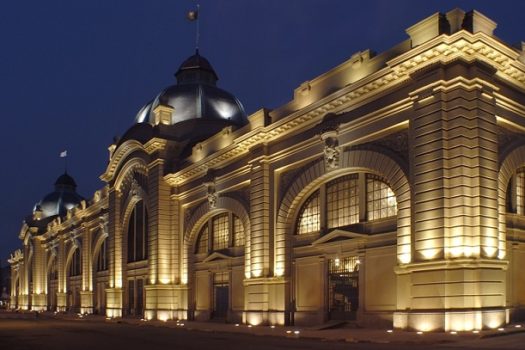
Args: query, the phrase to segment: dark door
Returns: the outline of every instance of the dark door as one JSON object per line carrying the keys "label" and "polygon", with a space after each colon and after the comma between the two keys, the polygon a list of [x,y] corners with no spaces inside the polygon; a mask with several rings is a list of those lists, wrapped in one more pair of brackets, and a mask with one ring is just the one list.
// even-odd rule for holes
{"label": "dark door", "polygon": [[145,280],[141,279],[138,279],[137,282],[137,291],[136,310],[136,315],[142,315],[143,313],[143,288],[144,290],[143,281]]}
{"label": "dark door", "polygon": [[329,309],[329,317],[333,320],[355,320],[359,304],[359,265],[352,260],[356,258],[347,258],[330,262],[329,267],[328,281]]}
{"label": "dark door", "polygon": [[134,280],[129,280],[128,283],[128,313],[129,315],[133,315],[134,314],[135,300]]}
{"label": "dark door", "polygon": [[215,295],[214,312],[213,314],[214,318],[226,318],[229,305],[229,286],[215,286]]}

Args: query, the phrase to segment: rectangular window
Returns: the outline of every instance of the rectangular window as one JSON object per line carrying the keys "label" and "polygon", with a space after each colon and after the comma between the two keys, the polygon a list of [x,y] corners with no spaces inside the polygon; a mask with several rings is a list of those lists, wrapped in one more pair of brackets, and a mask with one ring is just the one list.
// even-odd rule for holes
{"label": "rectangular window", "polygon": [[359,222],[359,200],[358,177],[357,173],[339,178],[329,183],[326,188],[327,222],[327,228],[333,228],[350,225]]}
{"label": "rectangular window", "polygon": [[216,216],[213,220],[213,250],[217,250],[224,249],[228,247],[229,239],[229,214],[223,214]]}

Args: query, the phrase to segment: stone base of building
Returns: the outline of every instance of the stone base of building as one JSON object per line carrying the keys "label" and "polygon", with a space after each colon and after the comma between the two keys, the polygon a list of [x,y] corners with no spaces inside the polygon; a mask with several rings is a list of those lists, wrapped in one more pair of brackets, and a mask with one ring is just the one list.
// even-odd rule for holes
{"label": "stone base of building", "polygon": [[85,314],[92,314],[93,312],[93,292],[91,291],[81,291],[80,293],[81,305],[80,309],[80,313]]}
{"label": "stone base of building", "polygon": [[257,278],[247,279],[244,281],[245,301],[245,310],[243,314],[243,323],[254,325],[282,325],[289,324],[289,320],[286,316],[288,313],[288,305],[286,305],[286,300],[289,300],[289,281],[281,277],[275,278]]}
{"label": "stone base of building", "polygon": [[42,293],[40,294],[32,294],[31,297],[31,310],[34,311],[46,311],[47,309],[47,294]]}
{"label": "stone base of building", "polygon": [[494,329],[500,327],[509,322],[509,309],[476,309],[474,310],[433,311],[394,312],[394,328],[418,331],[466,331],[486,329]]}
{"label": "stone base of building", "polygon": [[20,295],[19,297],[18,304],[18,308],[22,310],[29,310],[30,306],[30,304],[29,295]]}
{"label": "stone base of building", "polygon": [[56,311],[61,312],[66,312],[67,310],[67,294],[65,293],[58,292],[57,295],[57,304]]}
{"label": "stone base of building", "polygon": [[506,273],[508,262],[494,259],[472,258],[458,258],[458,259],[417,262],[398,267],[395,271],[397,275],[397,307],[399,311],[394,314],[394,327],[422,331],[442,330],[447,331],[461,331],[500,327],[509,321],[509,313],[506,306]]}
{"label": "stone base of building", "polygon": [[106,291],[106,316],[112,318],[122,317],[123,313],[123,290],[120,288],[107,288]]}
{"label": "stone base of building", "polygon": [[145,318],[149,320],[154,319],[165,321],[175,319],[181,319],[183,320],[188,318],[188,312],[185,307],[188,301],[188,289],[187,285],[147,285],[145,288],[146,299]]}

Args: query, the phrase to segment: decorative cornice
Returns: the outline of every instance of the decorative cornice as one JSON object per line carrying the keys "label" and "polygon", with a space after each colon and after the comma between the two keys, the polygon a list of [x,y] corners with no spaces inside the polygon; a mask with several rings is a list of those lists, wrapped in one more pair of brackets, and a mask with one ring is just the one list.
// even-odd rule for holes
{"label": "decorative cornice", "polygon": [[100,176],[100,179],[106,182],[111,181],[115,175],[119,165],[123,159],[125,159],[127,156],[136,151],[143,151],[149,155],[150,155],[157,151],[162,150],[166,147],[168,141],[164,139],[158,138],[152,138],[147,142],[143,145],[139,142],[135,140],[127,140],[115,150],[107,167],[105,172]]}
{"label": "decorative cornice", "polygon": [[208,168],[214,168],[225,165],[237,157],[248,153],[249,149],[261,143],[266,143],[299,131],[319,122],[326,113],[337,113],[375,97],[382,92],[408,80],[411,74],[420,69],[439,62],[445,64],[457,59],[462,58],[469,62],[477,60],[487,63],[497,69],[497,75],[515,84],[525,85],[525,65],[518,60],[520,54],[481,32],[473,34],[463,30],[451,35],[441,35],[386,62],[387,67],[373,73],[357,82],[346,87],[270,125],[264,129],[242,135],[229,146],[176,173],[166,175],[165,179],[172,186],[183,184],[193,178],[202,176]]}
{"label": "decorative cornice", "polygon": [[159,138],[153,138],[144,144],[144,150],[149,154],[151,154],[157,151],[162,150],[166,147],[167,143],[167,140]]}

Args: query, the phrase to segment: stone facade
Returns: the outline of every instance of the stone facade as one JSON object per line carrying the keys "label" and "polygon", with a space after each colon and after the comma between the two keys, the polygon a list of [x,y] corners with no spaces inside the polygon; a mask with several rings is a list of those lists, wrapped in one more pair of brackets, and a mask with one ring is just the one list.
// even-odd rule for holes
{"label": "stone facade", "polygon": [[[350,320],[364,326],[392,325],[401,329],[458,331],[497,327],[523,316],[525,305],[525,278],[520,268],[525,262],[525,50],[507,45],[492,34],[497,24],[478,12],[455,9],[445,14],[435,14],[406,30],[410,38],[384,53],[358,52],[346,62],[297,88],[292,101],[274,110],[261,109],[251,115],[243,127],[225,126],[212,136],[189,144],[158,134],[128,138],[110,146],[110,162],[101,178],[108,184],[93,196],[50,221],[42,232],[25,223],[19,234],[24,246],[11,256],[11,308],[101,313],[109,317],[139,316],[148,319],[220,319],[257,325],[312,325],[334,320]],[[151,126],[158,129],[177,109],[157,105]],[[79,274],[70,272],[78,262]]]}

